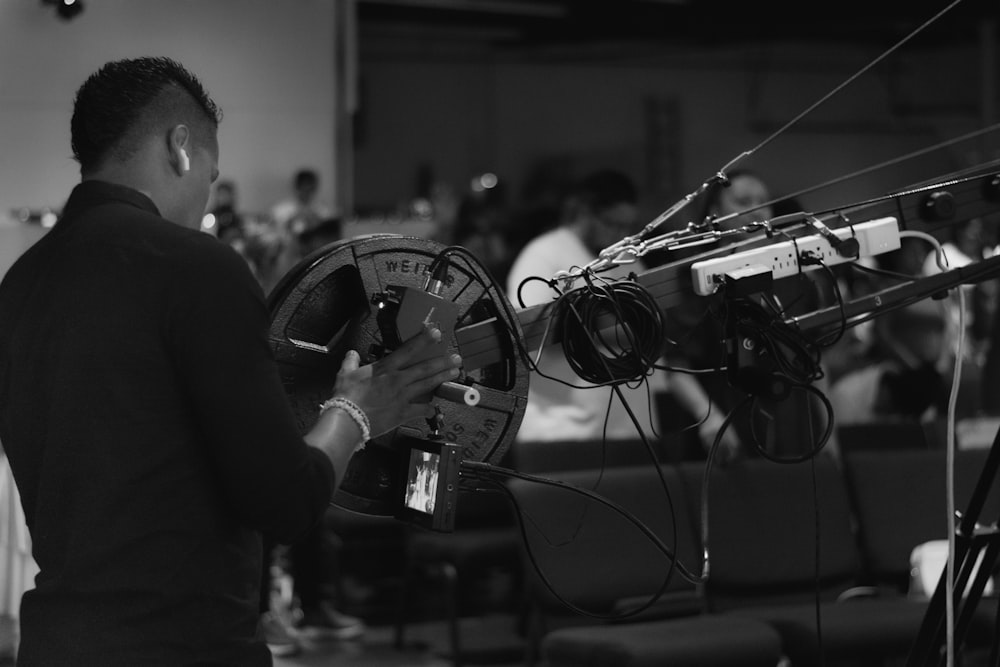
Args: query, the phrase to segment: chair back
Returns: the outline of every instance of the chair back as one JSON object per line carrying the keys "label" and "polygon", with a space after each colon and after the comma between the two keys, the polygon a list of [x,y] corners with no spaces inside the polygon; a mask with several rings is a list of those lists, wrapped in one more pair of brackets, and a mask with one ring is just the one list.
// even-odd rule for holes
{"label": "chair back", "polygon": [[[533,602],[549,612],[573,613],[543,582],[543,575],[557,594],[585,611],[603,615],[615,615],[614,609],[629,611],[648,601],[667,582],[668,598],[683,600],[686,613],[700,608],[694,584],[685,580],[675,567],[671,573],[671,559],[635,523],[606,505],[563,488],[517,479],[509,481],[510,487],[525,518],[526,535],[521,545],[522,567],[526,581],[526,593]],[[662,481],[654,465],[612,467],[602,470],[555,471],[545,476],[574,487],[586,489],[610,501],[638,520],[689,569],[697,571],[698,551],[689,508],[676,468],[662,465]]]}
{"label": "chair back", "polygon": [[[910,579],[910,556],[915,547],[929,541],[948,538],[949,524],[947,508],[947,451],[939,450],[861,451],[847,453],[844,458],[845,473],[858,519],[858,538],[864,557],[866,573],[873,584],[883,584],[905,591]],[[955,510],[965,512],[988,455],[987,450],[957,450],[955,454]],[[992,488],[982,509],[980,523],[991,524],[1000,519],[1000,491]]]}
{"label": "chair back", "polygon": [[[812,460],[793,464],[776,463],[765,459],[750,459],[712,470],[708,480],[707,507],[707,537],[709,570],[705,593],[711,609],[720,610],[734,607],[811,600],[819,594],[820,599],[831,599],[854,584],[860,572],[861,561],[854,534],[853,517],[845,482],[837,463],[828,455],[822,453]],[[705,465],[683,464],[681,468],[691,506],[701,511]]]}
{"label": "chair back", "polygon": [[[504,464],[518,471],[533,474],[541,474],[574,470],[598,470],[612,467],[653,465],[649,452],[640,439],[611,440],[595,439],[581,440],[516,441],[509,449]],[[661,455],[663,447],[659,442],[651,441],[651,445],[659,460],[663,460]]]}

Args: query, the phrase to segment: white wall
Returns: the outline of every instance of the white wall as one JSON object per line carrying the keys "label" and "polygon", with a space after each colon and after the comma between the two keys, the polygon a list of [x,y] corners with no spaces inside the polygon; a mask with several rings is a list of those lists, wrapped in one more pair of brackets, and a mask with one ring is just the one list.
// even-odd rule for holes
{"label": "white wall", "polygon": [[318,169],[322,182],[321,197],[334,204],[335,163],[334,92],[334,0],[85,0],[85,11],[67,22],[39,0],[0,0],[0,221],[14,208],[60,208],[79,175],[71,155],[69,125],[74,92],[88,75],[108,60],[146,55],[175,57],[197,75],[225,114],[220,129],[221,176],[236,181],[242,207],[252,211],[264,210],[290,190],[292,172],[303,165]]}

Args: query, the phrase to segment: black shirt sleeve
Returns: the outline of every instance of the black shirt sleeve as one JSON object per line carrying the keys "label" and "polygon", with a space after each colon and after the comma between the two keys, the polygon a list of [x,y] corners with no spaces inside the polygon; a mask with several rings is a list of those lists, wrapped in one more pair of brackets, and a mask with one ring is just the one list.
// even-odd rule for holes
{"label": "black shirt sleeve", "polygon": [[282,542],[294,541],[318,520],[333,494],[334,470],[327,456],[304,442],[285,393],[267,339],[269,319],[261,289],[243,260],[229,248],[208,236],[194,239],[172,294],[167,336],[177,372],[217,469],[227,498],[248,523]]}

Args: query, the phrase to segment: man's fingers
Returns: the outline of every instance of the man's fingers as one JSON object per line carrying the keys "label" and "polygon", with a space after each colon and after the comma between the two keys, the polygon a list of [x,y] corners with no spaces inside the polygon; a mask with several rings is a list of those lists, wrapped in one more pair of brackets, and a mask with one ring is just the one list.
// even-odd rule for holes
{"label": "man's fingers", "polygon": [[439,371],[431,375],[420,377],[404,385],[403,393],[404,400],[410,402],[417,398],[431,393],[444,382],[457,378],[459,374],[458,368],[454,367]]}
{"label": "man's fingers", "polygon": [[356,350],[348,350],[342,361],[341,367],[341,371],[347,373],[358,369],[360,364],[360,356]]}
{"label": "man's fingers", "polygon": [[458,377],[462,363],[462,359],[460,355],[454,353],[430,358],[397,371],[403,385],[409,385],[427,379],[433,379],[442,373],[446,373],[445,381]]}

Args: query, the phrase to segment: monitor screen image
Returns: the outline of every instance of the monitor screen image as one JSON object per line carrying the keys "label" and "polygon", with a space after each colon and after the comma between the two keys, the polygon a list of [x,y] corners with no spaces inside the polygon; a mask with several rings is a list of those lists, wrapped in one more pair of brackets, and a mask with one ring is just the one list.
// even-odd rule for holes
{"label": "monitor screen image", "polygon": [[437,487],[439,474],[440,454],[414,449],[410,453],[407,485],[404,500],[406,507],[428,514],[433,514],[437,495]]}

